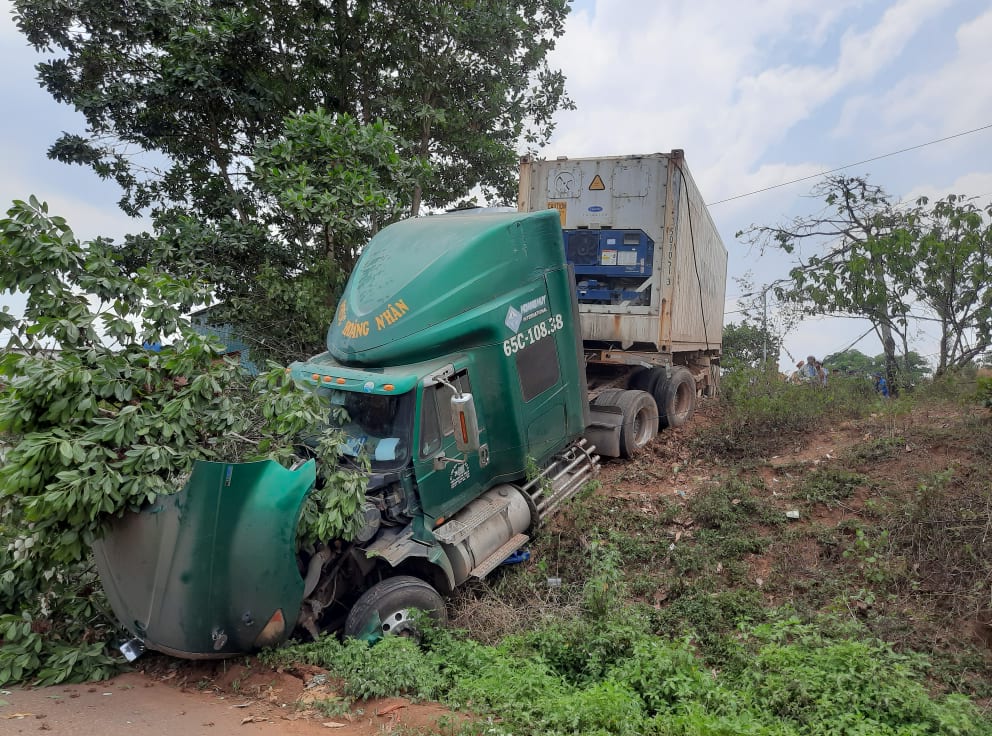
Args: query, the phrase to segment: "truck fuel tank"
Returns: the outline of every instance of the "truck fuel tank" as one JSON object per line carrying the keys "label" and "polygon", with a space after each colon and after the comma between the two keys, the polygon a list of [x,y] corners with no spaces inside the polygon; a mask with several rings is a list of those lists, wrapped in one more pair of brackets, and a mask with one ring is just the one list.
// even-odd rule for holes
{"label": "truck fuel tank", "polygon": [[530,538],[524,533],[531,524],[531,513],[528,503],[521,491],[511,485],[500,485],[491,489],[468,504],[452,518],[434,531],[434,536],[440,541],[447,556],[450,561],[456,584],[460,584],[472,576],[482,578],[526,542]]}

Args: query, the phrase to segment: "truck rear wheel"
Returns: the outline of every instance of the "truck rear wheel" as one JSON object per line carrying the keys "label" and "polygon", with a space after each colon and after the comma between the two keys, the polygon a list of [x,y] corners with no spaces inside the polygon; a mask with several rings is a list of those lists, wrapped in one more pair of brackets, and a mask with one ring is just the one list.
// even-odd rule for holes
{"label": "truck rear wheel", "polygon": [[613,403],[623,411],[623,423],[620,433],[620,449],[621,457],[627,458],[631,457],[639,450],[649,443],[657,434],[659,423],[658,407],[652,395],[644,391],[628,390],[620,393],[616,398]]}
{"label": "truck rear wheel", "polygon": [[591,402],[593,405],[600,406],[605,405],[616,406],[618,397],[625,391],[625,389],[613,388],[608,388],[601,391]]}
{"label": "truck rear wheel", "polygon": [[387,635],[405,636],[419,640],[420,634],[416,624],[417,612],[422,612],[442,626],[447,622],[447,615],[443,599],[431,585],[418,578],[410,576],[396,576],[382,581],[372,586],[356,602],[349,613],[344,628],[345,636],[375,641]]}
{"label": "truck rear wheel", "polygon": [[696,386],[694,377],[689,370],[683,367],[673,370],[671,377],[667,382],[659,382],[656,387],[654,395],[660,411],[662,426],[677,427],[684,425],[694,414],[696,402]]}

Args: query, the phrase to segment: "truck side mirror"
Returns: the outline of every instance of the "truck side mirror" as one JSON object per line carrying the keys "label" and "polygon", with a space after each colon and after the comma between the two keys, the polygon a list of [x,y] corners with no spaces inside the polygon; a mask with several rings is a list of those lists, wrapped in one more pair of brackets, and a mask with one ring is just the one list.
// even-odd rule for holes
{"label": "truck side mirror", "polygon": [[460,452],[465,453],[478,451],[480,447],[480,433],[477,415],[473,397],[471,393],[463,393],[452,397],[450,405],[456,447]]}

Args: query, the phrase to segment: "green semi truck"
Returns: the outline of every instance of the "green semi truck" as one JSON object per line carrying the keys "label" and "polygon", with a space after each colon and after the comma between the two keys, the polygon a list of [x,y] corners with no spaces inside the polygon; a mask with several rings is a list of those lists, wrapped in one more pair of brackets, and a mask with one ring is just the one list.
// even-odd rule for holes
{"label": "green semi truck", "polygon": [[[327,540],[297,552],[294,534],[303,500],[320,476],[312,459],[287,470],[274,462],[198,465],[184,490],[124,519],[94,548],[98,566],[114,612],[135,637],[122,648],[131,657],[148,647],[187,658],[223,657],[277,644],[299,629],[316,638],[322,630],[343,629],[345,635],[368,638],[415,632],[416,610],[445,620],[444,594],[471,579],[482,579],[526,544],[540,522],[594,477],[599,455],[628,457],[652,439],[664,423],[678,424],[690,414],[697,395],[711,389],[720,338],[683,350],[583,336],[582,293],[590,293],[588,266],[571,262],[563,209],[553,205],[526,212],[470,211],[405,220],[385,228],[367,244],[348,282],[328,332],[326,352],[288,368],[296,380],[327,396],[343,436],[342,457],[364,455],[371,465],[359,532],[354,540]],[[640,228],[620,228],[612,221],[595,233],[633,245],[637,231],[639,255],[606,254],[607,264],[637,264],[642,274],[599,272],[592,306],[638,307],[617,317],[619,332],[625,315],[653,317],[651,299],[635,296],[639,285],[664,267],[666,248]],[[678,174],[680,159],[663,159],[668,177]],[[630,167],[629,159],[596,159],[604,166]],[[644,304],[604,305],[602,291],[614,302],[640,299]],[[616,243],[597,241],[596,261]],[[680,226],[676,203],[668,226]],[[658,156],[645,158],[657,169]]]}

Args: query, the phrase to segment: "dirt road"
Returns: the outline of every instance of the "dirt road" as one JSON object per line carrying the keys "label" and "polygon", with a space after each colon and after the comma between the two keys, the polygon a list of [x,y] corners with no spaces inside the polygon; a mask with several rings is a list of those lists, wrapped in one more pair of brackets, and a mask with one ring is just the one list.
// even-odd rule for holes
{"label": "dirt road", "polygon": [[275,734],[294,736],[328,735],[345,736],[366,736],[391,732],[398,726],[430,733],[435,720],[448,712],[436,704],[412,704],[398,697],[364,703],[361,708],[340,716],[328,717],[301,709],[296,702],[304,688],[304,680],[281,673],[247,673],[235,670],[232,677],[217,678],[238,683],[238,692],[218,690],[214,681],[208,690],[164,681],[159,676],[137,672],[101,682],[26,690],[22,689],[3,690],[0,696],[0,736],[47,734],[64,736],[263,736]]}

